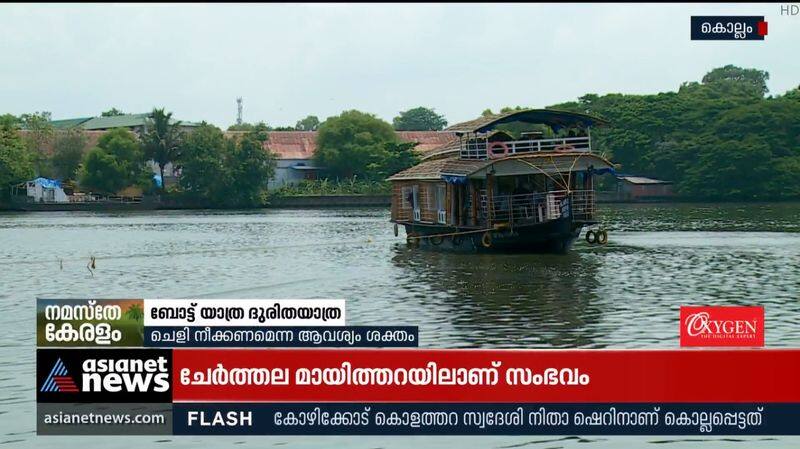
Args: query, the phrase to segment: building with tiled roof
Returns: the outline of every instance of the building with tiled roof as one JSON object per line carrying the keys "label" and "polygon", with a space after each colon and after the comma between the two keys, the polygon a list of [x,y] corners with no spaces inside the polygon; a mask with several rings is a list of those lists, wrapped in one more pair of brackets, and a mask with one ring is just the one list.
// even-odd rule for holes
{"label": "building with tiled roof", "polygon": [[[275,175],[268,186],[273,188],[307,179],[315,179],[319,170],[314,164],[313,159],[317,146],[317,131],[270,131],[264,148],[276,155],[277,163]],[[103,117],[86,117],[51,121],[52,126],[59,130],[82,129],[90,136],[92,145],[96,144],[97,138],[105,131],[117,128],[126,128],[139,134],[145,129],[146,121],[150,114],[131,114]],[[443,131],[397,131],[398,139],[407,142],[417,142],[415,149],[422,157],[456,140],[456,133]],[[182,121],[181,124],[189,130],[200,124]],[[242,135],[242,131],[225,131],[226,136]],[[174,173],[169,163],[165,169],[165,173]],[[155,165],[153,170],[157,172]]]}
{"label": "building with tiled roof", "polygon": [[[277,163],[275,175],[268,186],[273,188],[307,179],[315,179],[320,168],[314,165],[313,159],[317,146],[316,139],[317,131],[273,131],[268,133],[268,139],[264,147],[277,156]],[[398,131],[397,135],[400,140],[408,142],[417,142],[416,151],[423,156],[453,141],[456,137],[455,133],[434,131]],[[243,133],[234,131],[225,133],[229,136]]]}

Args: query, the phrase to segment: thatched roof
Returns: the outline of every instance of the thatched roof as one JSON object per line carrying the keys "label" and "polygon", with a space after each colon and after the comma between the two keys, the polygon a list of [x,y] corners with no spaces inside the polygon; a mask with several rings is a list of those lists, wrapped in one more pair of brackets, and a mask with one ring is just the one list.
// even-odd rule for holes
{"label": "thatched roof", "polygon": [[450,126],[445,131],[457,133],[467,133],[486,132],[501,124],[515,122],[519,122],[535,124],[545,124],[556,129],[560,128],[580,125],[586,127],[608,125],[607,121],[599,118],[584,114],[548,109],[529,109],[485,116],[469,121]]}
{"label": "thatched roof", "polygon": [[427,160],[387,178],[391,181],[416,180],[440,180],[443,175],[454,176],[470,176],[493,165],[502,165],[509,169],[528,171],[532,174],[542,173],[565,172],[572,170],[581,170],[591,165],[596,168],[613,167],[612,163],[600,155],[584,152],[567,152],[561,153],[543,152],[541,153],[526,153],[499,159],[475,160],[460,159],[457,154]]}
{"label": "thatched roof", "polygon": [[470,173],[479,169],[486,165],[487,161],[483,160],[465,160],[461,159],[457,157],[450,157],[427,160],[394,175],[388,179],[392,181],[418,179],[436,180],[441,179],[443,173],[449,174],[462,175]]}

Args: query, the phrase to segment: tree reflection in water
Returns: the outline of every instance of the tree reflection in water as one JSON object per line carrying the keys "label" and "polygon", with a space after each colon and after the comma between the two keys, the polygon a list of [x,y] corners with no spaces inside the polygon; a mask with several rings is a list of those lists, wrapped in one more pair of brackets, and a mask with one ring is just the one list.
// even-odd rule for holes
{"label": "tree reflection in water", "polygon": [[423,284],[438,294],[433,295],[452,317],[451,324],[462,340],[472,347],[558,347],[562,348],[599,347],[600,336],[595,325],[601,320],[602,312],[596,301],[598,260],[576,252],[565,255],[521,254],[461,254],[420,250],[398,245],[392,260],[396,267],[403,271],[398,288],[414,290]]}

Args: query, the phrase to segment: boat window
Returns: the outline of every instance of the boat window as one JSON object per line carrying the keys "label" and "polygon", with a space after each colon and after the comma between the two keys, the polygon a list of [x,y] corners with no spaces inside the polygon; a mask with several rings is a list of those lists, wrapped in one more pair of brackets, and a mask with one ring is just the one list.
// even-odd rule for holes
{"label": "boat window", "polygon": [[401,194],[402,197],[401,202],[401,209],[411,209],[413,206],[413,192],[411,186],[402,187]]}
{"label": "boat window", "polygon": [[429,183],[424,187],[426,187],[425,194],[425,199],[426,201],[425,208],[430,211],[435,209],[436,205],[436,185]]}
{"label": "boat window", "polygon": [[441,211],[445,210],[446,186],[444,185],[436,185],[436,207],[437,211]]}

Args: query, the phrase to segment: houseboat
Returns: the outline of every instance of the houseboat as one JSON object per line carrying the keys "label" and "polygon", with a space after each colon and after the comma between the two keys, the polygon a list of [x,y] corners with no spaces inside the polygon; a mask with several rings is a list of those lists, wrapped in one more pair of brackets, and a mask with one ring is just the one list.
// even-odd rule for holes
{"label": "houseboat", "polygon": [[390,177],[393,186],[391,217],[397,235],[399,226],[404,226],[409,244],[482,251],[566,252],[585,226],[596,225],[594,176],[614,170],[611,162],[592,149],[591,128],[608,124],[604,120],[587,115],[547,109],[530,109],[483,117],[447,128],[457,136],[450,142],[425,153],[418,164]]}

